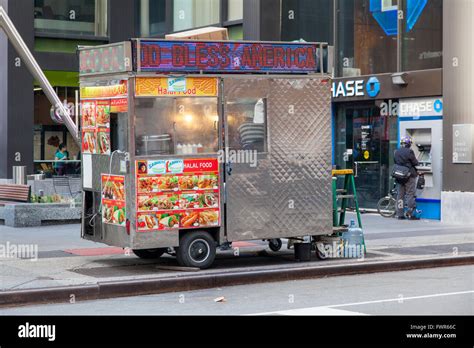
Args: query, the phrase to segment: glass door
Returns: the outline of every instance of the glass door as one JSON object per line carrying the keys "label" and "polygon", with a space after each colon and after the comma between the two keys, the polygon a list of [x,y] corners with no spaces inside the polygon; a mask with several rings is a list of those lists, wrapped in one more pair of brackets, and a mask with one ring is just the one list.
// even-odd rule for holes
{"label": "glass door", "polygon": [[336,163],[339,168],[350,168],[354,169],[356,185],[360,208],[375,209],[380,198],[386,195],[389,189],[390,178],[389,171],[393,162],[393,151],[396,145],[397,133],[397,123],[395,117],[380,116],[380,109],[375,103],[369,103],[344,105],[339,108],[336,123]]}
{"label": "glass door", "polygon": [[373,108],[358,109],[352,110],[353,128],[353,161],[357,191],[360,205],[366,208],[376,208],[377,202],[383,196],[382,187],[383,189],[382,166],[381,160],[382,154],[382,150],[381,146],[383,129],[383,121],[377,114]]}

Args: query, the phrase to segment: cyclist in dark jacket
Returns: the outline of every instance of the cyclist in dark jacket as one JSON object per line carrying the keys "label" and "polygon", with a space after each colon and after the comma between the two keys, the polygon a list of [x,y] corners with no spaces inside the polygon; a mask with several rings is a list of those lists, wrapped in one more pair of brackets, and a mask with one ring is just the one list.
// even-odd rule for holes
{"label": "cyclist in dark jacket", "polygon": [[[397,215],[398,219],[420,220],[415,214],[416,210],[416,184],[418,175],[416,167],[419,163],[414,153],[411,149],[412,143],[411,137],[407,136],[401,139],[400,148],[395,151],[394,160],[395,164],[407,167],[410,169],[411,175],[409,179],[405,182],[397,182],[398,195],[397,198]],[[405,201],[408,207],[406,215],[404,209]]]}

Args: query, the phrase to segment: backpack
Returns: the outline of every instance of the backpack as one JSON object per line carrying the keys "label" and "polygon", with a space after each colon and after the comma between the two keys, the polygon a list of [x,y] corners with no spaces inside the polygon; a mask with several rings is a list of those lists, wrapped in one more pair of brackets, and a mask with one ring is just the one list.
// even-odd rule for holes
{"label": "backpack", "polygon": [[393,168],[391,176],[397,181],[397,182],[402,184],[407,182],[411,175],[411,173],[410,168],[401,165],[395,164]]}

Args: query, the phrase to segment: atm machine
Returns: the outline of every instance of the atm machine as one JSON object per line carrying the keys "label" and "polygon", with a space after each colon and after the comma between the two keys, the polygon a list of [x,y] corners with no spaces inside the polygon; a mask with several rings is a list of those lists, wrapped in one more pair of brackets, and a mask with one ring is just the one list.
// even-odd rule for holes
{"label": "atm machine", "polygon": [[399,137],[408,136],[412,137],[413,141],[412,148],[420,164],[417,168],[419,172],[423,173],[425,178],[425,189],[417,191],[417,208],[422,211],[421,218],[440,220],[441,216],[442,163],[443,149],[443,103],[442,98],[417,98],[401,100],[399,106]]}

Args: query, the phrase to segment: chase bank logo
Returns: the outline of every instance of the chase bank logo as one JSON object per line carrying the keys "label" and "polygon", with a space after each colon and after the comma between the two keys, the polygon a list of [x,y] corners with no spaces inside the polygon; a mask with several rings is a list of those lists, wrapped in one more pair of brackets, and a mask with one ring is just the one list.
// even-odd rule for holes
{"label": "chase bank logo", "polygon": [[[391,36],[398,34],[398,0],[370,0],[370,11],[375,19],[382,28],[386,34],[386,35]],[[427,4],[428,0],[407,0],[406,10],[407,32],[411,31],[418,20]]]}
{"label": "chase bank logo", "polygon": [[443,102],[439,99],[434,102],[434,110],[439,113],[443,111]]}
{"label": "chase bank logo", "polygon": [[366,87],[367,93],[369,97],[374,98],[380,93],[380,83],[377,77],[371,77],[367,82]]}

